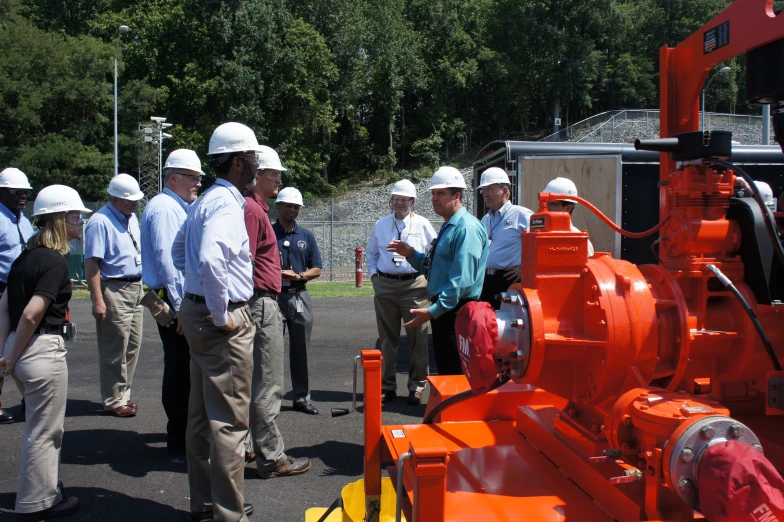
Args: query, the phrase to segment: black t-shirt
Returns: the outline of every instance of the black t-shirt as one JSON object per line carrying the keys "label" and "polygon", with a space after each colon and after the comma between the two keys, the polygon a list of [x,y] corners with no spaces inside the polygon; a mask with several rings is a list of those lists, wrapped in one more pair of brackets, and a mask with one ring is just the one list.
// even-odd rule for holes
{"label": "black t-shirt", "polygon": [[32,250],[24,250],[21,254],[13,263],[9,272],[7,288],[10,319],[10,330],[15,331],[25,308],[34,295],[51,298],[53,301],[44,314],[41,324],[50,327],[58,327],[66,322],[66,314],[72,291],[68,265],[64,256],[53,250],[43,247],[39,247]]}

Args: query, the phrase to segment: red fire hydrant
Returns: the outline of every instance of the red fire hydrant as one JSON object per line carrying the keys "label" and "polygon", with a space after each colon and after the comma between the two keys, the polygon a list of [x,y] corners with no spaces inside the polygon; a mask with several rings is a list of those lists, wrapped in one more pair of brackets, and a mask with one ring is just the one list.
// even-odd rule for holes
{"label": "red fire hydrant", "polygon": [[362,288],[363,275],[362,268],[362,259],[363,251],[362,247],[357,246],[355,249],[355,257],[356,273],[355,280],[356,288]]}

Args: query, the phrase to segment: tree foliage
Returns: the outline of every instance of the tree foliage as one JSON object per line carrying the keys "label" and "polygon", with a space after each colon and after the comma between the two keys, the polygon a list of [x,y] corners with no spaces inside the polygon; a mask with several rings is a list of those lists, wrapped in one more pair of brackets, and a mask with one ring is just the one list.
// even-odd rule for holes
{"label": "tree foliage", "polygon": [[[549,133],[555,113],[567,124],[608,109],[658,107],[658,48],[677,44],[727,6],[731,0],[270,0],[7,0],[0,4],[0,164],[22,167],[38,187],[53,182],[69,183],[90,199],[101,198],[113,165],[113,59],[119,50],[120,170],[137,173],[138,125],[153,116],[165,116],[173,124],[167,148],[190,147],[204,156],[212,129],[232,119],[252,126],[261,142],[277,148],[289,170],[283,182],[315,195],[331,194],[344,184],[382,173],[470,160],[476,149],[494,138],[537,139]],[[715,80],[705,97],[709,110],[735,111],[743,95],[744,59],[732,60],[733,72]],[[132,29],[118,40],[118,27],[123,23]]]}

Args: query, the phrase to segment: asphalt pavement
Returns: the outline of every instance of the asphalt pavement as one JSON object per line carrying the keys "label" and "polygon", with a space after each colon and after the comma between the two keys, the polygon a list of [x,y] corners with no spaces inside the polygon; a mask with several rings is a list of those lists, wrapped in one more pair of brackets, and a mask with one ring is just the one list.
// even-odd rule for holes
{"label": "asphalt pavement", "polygon": [[[68,344],[69,387],[61,461],[61,476],[68,494],[79,496],[82,511],[63,520],[74,521],[142,521],[149,522],[189,520],[189,493],[185,458],[173,458],[166,451],[165,434],[166,417],[160,401],[163,353],[155,322],[145,311],[143,343],[133,385],[132,399],[139,404],[139,414],[130,418],[115,418],[103,414],[99,393],[97,346],[89,299],[74,299],[71,303],[71,314],[79,332],[76,340]],[[286,393],[278,423],[289,455],[313,459],[313,468],[303,475],[263,480],[257,477],[254,463],[245,468],[245,499],[256,507],[251,521],[303,521],[306,508],[331,505],[345,484],[361,479],[363,468],[362,411],[331,419],[329,412],[331,407],[351,407],[352,360],[361,350],[374,347],[377,336],[372,297],[313,299],[314,325],[310,355],[312,399],[321,415],[311,416],[291,410],[291,387],[286,355]],[[8,379],[3,389],[2,404],[16,416],[17,423],[0,426],[0,521],[14,520],[13,510],[19,465],[20,443],[24,428],[20,396],[13,381]],[[420,423],[426,405],[410,406],[405,401],[408,359],[406,342],[403,334],[398,365],[398,399],[384,407],[384,424]]]}

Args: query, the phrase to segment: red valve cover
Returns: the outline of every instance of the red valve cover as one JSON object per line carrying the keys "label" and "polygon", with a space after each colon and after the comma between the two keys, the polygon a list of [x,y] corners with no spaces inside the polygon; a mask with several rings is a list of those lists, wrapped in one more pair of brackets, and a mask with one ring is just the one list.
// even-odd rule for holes
{"label": "red valve cover", "polygon": [[734,441],[729,441],[711,446],[705,451],[700,464],[698,479],[701,511],[710,522],[784,521],[784,480],[769,461],[752,446]]}
{"label": "red valve cover", "polygon": [[488,392],[498,376],[497,368],[493,357],[498,340],[498,329],[495,311],[489,303],[483,302],[469,302],[461,308],[458,313],[455,327],[457,344],[463,370],[474,393],[479,394]]}

